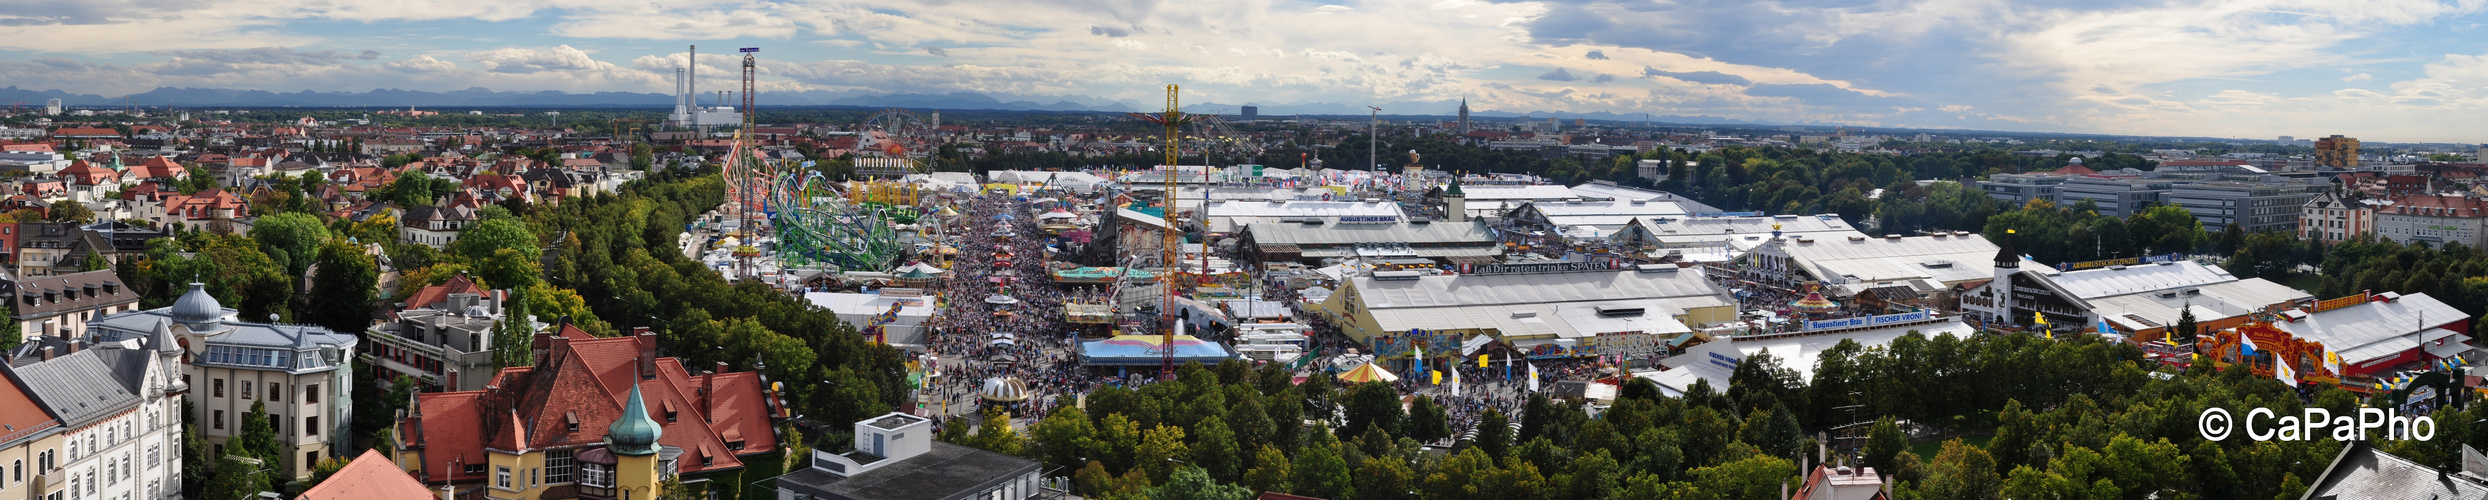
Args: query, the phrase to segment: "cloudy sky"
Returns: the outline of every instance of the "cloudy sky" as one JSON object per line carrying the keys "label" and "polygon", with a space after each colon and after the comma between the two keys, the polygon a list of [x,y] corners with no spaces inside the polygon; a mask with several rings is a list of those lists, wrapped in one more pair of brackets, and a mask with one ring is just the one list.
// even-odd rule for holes
{"label": "cloudy sky", "polygon": [[[2342,133],[2379,141],[2488,142],[2488,0],[1371,0],[1365,1],[941,0],[856,3],[828,0],[752,1],[440,0],[0,0],[0,81],[23,88],[117,95],[170,86],[272,90],[462,89],[668,92],[687,43],[722,56],[736,47],[763,46],[762,90],[970,91],[1005,96],[1081,96],[1151,105],[1168,82],[1184,85],[1185,101],[1242,104],[1437,102],[1466,98],[1484,110],[1708,115],[1758,121],[2261,138]],[[703,70],[724,77],[736,61],[703,57]],[[1452,110],[1386,109],[1394,113],[1442,113]]]}

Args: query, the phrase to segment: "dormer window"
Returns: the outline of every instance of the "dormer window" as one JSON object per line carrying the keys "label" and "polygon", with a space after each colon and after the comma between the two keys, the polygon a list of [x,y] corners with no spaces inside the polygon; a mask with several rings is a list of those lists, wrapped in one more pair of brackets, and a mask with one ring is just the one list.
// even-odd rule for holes
{"label": "dormer window", "polygon": [[572,432],[577,432],[580,426],[580,422],[575,412],[566,412],[564,416],[567,431]]}

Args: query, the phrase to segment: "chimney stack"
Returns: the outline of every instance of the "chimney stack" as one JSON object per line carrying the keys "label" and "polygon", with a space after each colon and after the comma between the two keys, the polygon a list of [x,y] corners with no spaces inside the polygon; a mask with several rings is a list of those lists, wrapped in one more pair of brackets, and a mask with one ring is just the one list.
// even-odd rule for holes
{"label": "chimney stack", "polygon": [[40,348],[40,359],[43,361],[49,361],[55,358],[55,348],[51,346],[44,346]]}
{"label": "chimney stack", "polygon": [[643,380],[652,379],[656,377],[657,337],[648,327],[635,327],[633,331],[639,350],[638,362],[640,366],[640,375]]}

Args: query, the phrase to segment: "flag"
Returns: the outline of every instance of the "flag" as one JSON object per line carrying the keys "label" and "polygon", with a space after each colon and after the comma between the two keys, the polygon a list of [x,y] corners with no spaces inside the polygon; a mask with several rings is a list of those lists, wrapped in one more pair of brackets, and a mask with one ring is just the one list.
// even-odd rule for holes
{"label": "flag", "polygon": [[1538,371],[1535,364],[1532,364],[1529,369],[1529,392],[1538,392],[1540,389],[1540,385]]}
{"label": "flag", "polygon": [[1488,367],[1488,355],[1484,354],[1480,354],[1477,356],[1478,364],[1479,368],[1483,369]]}
{"label": "flag", "polygon": [[2242,331],[2239,332],[2241,351],[2241,358],[2250,357],[2254,355],[2254,351],[2259,350],[2250,337]]}
{"label": "flag", "polygon": [[2274,366],[2275,377],[2285,384],[2295,388],[2299,386],[2298,378],[2289,365],[2292,364],[2284,360],[2277,360]]}
{"label": "flag", "polygon": [[1461,396],[1462,394],[1462,384],[1459,372],[1455,368],[1452,372],[1451,394],[1456,397]]}
{"label": "flag", "polygon": [[2325,354],[2326,367],[2335,377],[2339,377],[2343,375],[2341,358],[2334,352],[2328,350]]}
{"label": "flag", "polygon": [[2041,326],[2049,326],[2049,324],[2042,313],[2034,311],[2034,324]]}
{"label": "flag", "polygon": [[[1424,371],[1424,358],[1421,346],[1412,345],[1412,356],[1415,370],[1420,371]],[[1422,339],[1411,338],[1412,343],[1421,342]]]}
{"label": "flag", "polygon": [[1433,386],[1434,385],[1441,385],[1443,376],[1440,371],[1430,371]]}

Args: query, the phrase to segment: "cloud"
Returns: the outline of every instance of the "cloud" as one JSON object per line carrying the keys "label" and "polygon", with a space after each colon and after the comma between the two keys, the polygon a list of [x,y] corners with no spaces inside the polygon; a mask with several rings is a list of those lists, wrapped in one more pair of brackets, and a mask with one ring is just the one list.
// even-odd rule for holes
{"label": "cloud", "polygon": [[485,71],[504,73],[530,73],[560,71],[585,71],[618,69],[615,65],[594,59],[585,52],[567,45],[546,48],[507,48],[467,53],[468,59],[476,63]]}
{"label": "cloud", "polygon": [[1796,84],[1792,85],[1772,84],[1760,84],[1747,87],[1745,94],[1760,97],[1778,97],[1791,98],[1806,104],[1823,105],[1873,105],[1879,98],[1862,93],[1827,84]]}
{"label": "cloud", "polygon": [[1572,81],[1576,78],[1563,68],[1558,68],[1554,70],[1538,76],[1537,79],[1551,81]]}
{"label": "cloud", "polygon": [[1753,83],[1744,77],[1713,71],[1674,72],[1645,67],[1643,71],[1644,76],[1661,76],[1689,82],[1705,84],[1722,84],[1744,86]]}
{"label": "cloud", "polygon": [[928,46],[923,48],[927,53],[934,56],[946,58],[950,56],[949,52],[944,48],[936,46]]}
{"label": "cloud", "polygon": [[1586,53],[1585,58],[1593,60],[1606,60],[1610,59],[1603,51],[1597,50],[1592,50]]}
{"label": "cloud", "polygon": [[2341,78],[2341,81],[2348,82],[2370,81],[2374,78],[2371,74],[2362,72]]}
{"label": "cloud", "polygon": [[1096,26],[1090,26],[1090,33],[1093,35],[1099,35],[1114,38],[1128,37],[1131,33],[1125,29]]}
{"label": "cloud", "polygon": [[1615,81],[1615,76],[1607,74],[1599,74],[1589,80],[1591,83],[1609,83]]}
{"label": "cloud", "polygon": [[427,55],[412,58],[394,61],[382,64],[382,68],[404,73],[433,73],[450,71],[458,68],[454,63],[437,59]]}

